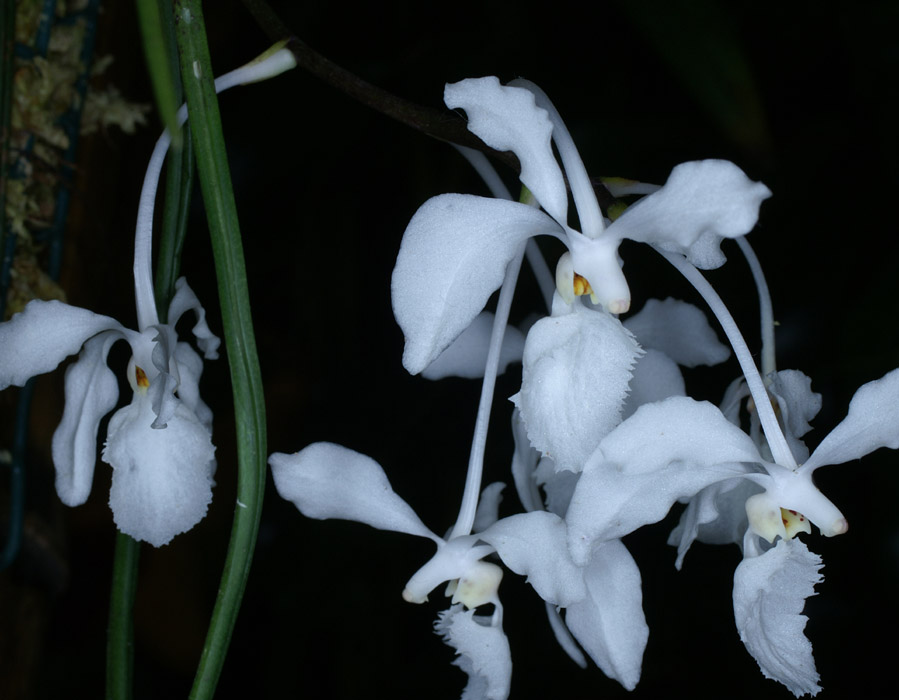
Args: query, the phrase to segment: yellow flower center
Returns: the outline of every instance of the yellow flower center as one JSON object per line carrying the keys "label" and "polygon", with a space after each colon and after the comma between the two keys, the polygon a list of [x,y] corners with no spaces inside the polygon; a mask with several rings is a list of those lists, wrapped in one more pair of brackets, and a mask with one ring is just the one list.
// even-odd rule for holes
{"label": "yellow flower center", "polygon": [[146,392],[150,385],[150,382],[146,374],[142,368],[138,366],[135,366],[136,383],[139,390]]}

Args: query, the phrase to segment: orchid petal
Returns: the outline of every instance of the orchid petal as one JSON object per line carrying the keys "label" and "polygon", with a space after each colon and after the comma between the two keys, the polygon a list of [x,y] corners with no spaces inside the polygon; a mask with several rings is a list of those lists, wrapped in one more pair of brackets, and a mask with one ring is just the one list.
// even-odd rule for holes
{"label": "orchid petal", "polygon": [[641,575],[633,558],[620,540],[610,540],[597,547],[589,564],[584,570],[587,598],[567,608],[565,621],[575,638],[607,676],[616,680],[628,690],[633,690],[640,678],[643,654],[647,643],[649,631],[642,608]]}
{"label": "orchid petal", "polygon": [[546,510],[564,519],[580,476],[580,472],[575,473],[567,470],[557,471],[554,463],[549,457],[542,457],[539,462],[535,474],[537,485],[541,487],[545,495],[545,502]]}
{"label": "orchid petal", "polygon": [[424,525],[409,505],[394,492],[381,466],[371,458],[339,445],[323,442],[311,444],[296,454],[275,453],[268,458],[276,488],[282,497],[294,503],[306,517],[317,519],[345,519],[364,523],[376,528],[426,537],[438,542],[443,542]]}
{"label": "orchid petal", "polygon": [[481,492],[475,517],[472,531],[476,533],[486,529],[495,523],[498,519],[498,509],[502,499],[502,492],[506,485],[501,482],[494,482],[485,487]]}
{"label": "orchid petal", "polygon": [[155,418],[150,399],[145,395],[135,394],[131,404],[119,410],[110,420],[107,439],[102,458],[114,468],[109,501],[117,527],[124,533],[158,547],[168,543],[175,535],[188,531],[204,517],[212,498],[213,476],[215,468],[214,451],[209,430],[199,422],[192,412],[180,404],[164,430],[150,427]]}
{"label": "orchid petal", "polygon": [[519,499],[524,507],[525,511],[534,511],[542,509],[541,499],[535,479],[535,472],[539,455],[531,446],[526,434],[526,429],[517,408],[512,411],[512,430],[515,449],[514,449],[511,468],[514,482]]}
{"label": "orchid petal", "polygon": [[177,334],[172,326],[164,324],[159,324],[144,331],[144,335],[153,333],[151,357],[156,374],[147,373],[150,384],[149,393],[156,418],[151,426],[156,429],[165,428],[167,423],[172,417],[180,403],[174,392],[178,387],[180,379],[177,364],[171,362],[177,345]]}
{"label": "orchid petal", "polygon": [[[482,378],[484,373],[495,315],[486,311],[480,313],[464,331],[428,366],[420,373],[425,379],[435,380],[452,376],[466,378]],[[499,359],[498,375],[504,373],[509,364],[521,361],[525,342],[525,336],[515,326],[507,325],[505,331]]]}
{"label": "orchid petal", "polygon": [[811,428],[809,422],[819,413],[822,403],[821,395],[811,390],[811,379],[803,373],[797,370],[782,370],[773,375],[770,390],[777,396],[786,430],[792,437],[799,438],[806,434]]}
{"label": "orchid petal", "polygon": [[112,344],[121,338],[117,331],[106,331],[94,336],[85,343],[77,361],[68,367],[65,376],[65,406],[62,419],[53,436],[52,443],[53,462],[56,472],[56,490],[63,503],[70,506],[81,505],[86,501],[90,493],[96,460],[97,437],[100,420],[115,407],[119,394],[116,376],[106,365],[107,355]]}
{"label": "orchid petal", "polygon": [[78,352],[88,339],[104,331],[117,331],[127,338],[132,334],[114,319],[57,301],[34,300],[28,303],[23,311],[13,316],[8,322],[0,323],[0,345],[3,349],[3,362],[0,368],[0,391],[11,385],[23,386],[29,378],[53,370],[67,357]]}
{"label": "orchid petal", "polygon": [[212,333],[207,324],[205,310],[193,291],[187,283],[185,277],[180,277],[175,284],[175,294],[170,303],[168,314],[168,322],[173,328],[183,314],[190,310],[194,311],[197,320],[192,330],[198,345],[203,352],[205,359],[217,359],[218,355],[217,350],[220,344],[220,339]]}
{"label": "orchid petal", "polygon": [[708,544],[722,544],[741,543],[748,526],[745,504],[747,499],[761,491],[761,487],[754,482],[746,479],[730,479],[709,485],[691,499],[678,524],[669,535],[668,544],[678,548],[678,555],[674,566],[680,571],[687,552],[695,539]]}
{"label": "orchid petal", "polygon": [[718,340],[716,333],[709,324],[706,315],[694,305],[671,298],[663,300],[649,299],[641,311],[624,321],[624,325],[636,338],[642,347],[661,351],[679,365],[686,367],[705,365],[712,366],[723,362],[729,358],[730,350]]}
{"label": "orchid petal", "polygon": [[619,426],[602,441],[600,448],[603,460],[621,465],[623,472],[633,474],[654,472],[675,460],[707,465],[717,463],[744,462],[759,462],[758,451],[748,436],[729,422],[714,405],[684,397],[672,397],[659,403],[644,405],[629,419]]}
{"label": "orchid petal", "polygon": [[777,545],[760,556],[744,559],[735,572],[733,593],[735,620],[742,640],[766,677],[782,683],[797,697],[806,693],[814,695],[821,689],[812,654],[812,646],[803,633],[807,620],[801,613],[806,598],[814,593],[814,586],[824,579],[819,572],[822,566],[821,557],[811,552],[802,541],[794,539],[789,541],[780,540]]}
{"label": "orchid petal", "polygon": [[433,362],[472,322],[484,307],[489,297],[502,283],[506,268],[527,238],[540,234],[559,235],[559,228],[550,218],[535,208],[523,204],[468,195],[448,194],[432,198],[420,207],[406,229],[393,273],[391,289],[394,314],[406,338],[403,365],[410,373],[417,374]]}
{"label": "orchid petal", "polygon": [[680,164],[673,169],[666,183],[659,191],[645,197],[630,207],[607,230],[606,235],[655,244],[665,250],[684,254],[693,265],[702,269],[711,269],[723,265],[725,258],[719,247],[722,237],[735,238],[746,234],[756,225],[760,203],[772,194],[764,184],[751,181],[740,168],[726,160],[705,160]]}
{"label": "orchid petal", "polygon": [[509,86],[525,88],[534,94],[537,106],[545,110],[552,125],[552,139],[560,158],[576,209],[582,233],[589,238],[597,238],[604,231],[604,219],[597,200],[593,185],[569,131],[557,109],[543,90],[535,84],[521,77],[510,82]]}
{"label": "orchid petal", "polygon": [[563,650],[577,665],[583,669],[587,669],[587,662],[583,653],[575,641],[570,631],[567,627],[562,619],[560,612],[560,608],[545,601],[545,606],[549,623],[558,643]]}
{"label": "orchid petal", "polygon": [[690,497],[712,483],[744,474],[747,468],[741,462],[759,462],[758,451],[747,435],[727,421],[718,409],[706,402],[697,402],[687,397],[673,397],[659,403],[644,405],[605,438],[584,469],[566,516],[569,528],[569,544],[575,563],[582,564],[588,560],[595,542],[619,538],[647,524],[661,520],[677,500]]}
{"label": "orchid petal", "polygon": [[741,402],[751,394],[745,380],[742,375],[730,383],[726,389],[719,407],[726,418],[733,424],[739,427],[741,423]]}
{"label": "orchid petal", "polygon": [[177,366],[173,367],[171,362],[177,343],[177,334],[172,324],[157,324],[144,330],[142,337],[151,339],[149,345],[142,343],[143,348],[149,347],[152,367],[155,372],[151,372],[146,366],[148,379],[152,382],[156,372],[167,374],[171,372],[177,373]]}
{"label": "orchid petal", "polygon": [[199,393],[199,382],[203,368],[203,360],[188,343],[180,342],[176,345],[174,358],[179,370],[180,381],[177,390],[178,398],[189,410],[195,414],[202,424],[211,430],[213,415],[211,410],[202,400]]}
{"label": "orchid petal", "polygon": [[445,86],[444,101],[450,109],[463,108],[468,118],[468,129],[490,147],[500,151],[513,151],[518,158],[521,166],[520,180],[538,200],[543,208],[562,226],[566,226],[568,197],[561,170],[553,154],[551,143],[553,127],[546,110],[537,106],[534,94],[525,88],[502,86],[496,77],[469,79]]}
{"label": "orchid petal", "polygon": [[[800,465],[809,458],[809,449],[800,438],[812,429],[808,421],[816,416],[822,405],[821,395],[811,391],[811,379],[800,371],[794,370],[782,370],[771,375],[769,391],[776,399],[780,413],[780,418],[784,428],[784,436],[792,454]],[[758,422],[758,415],[753,410],[752,415],[754,427]]]}
{"label": "orchid petal", "polygon": [[528,581],[545,601],[564,607],[583,599],[586,594],[581,570],[570,558],[566,544],[567,529],[563,520],[554,514],[543,511],[536,511],[503,518],[486,530],[478,534],[478,538],[493,546],[504,563],[515,573],[526,576]]}
{"label": "orchid petal", "polygon": [[458,657],[453,663],[462,669],[470,677],[462,695],[462,700],[504,700],[509,696],[512,668],[511,654],[507,638],[500,626],[491,624],[489,617],[475,616],[473,610],[464,611],[460,604],[440,613],[435,624],[435,632],[441,636],[447,644],[455,649]]}
{"label": "orchid petal", "polygon": [[629,385],[630,392],[626,399],[622,413],[622,419],[626,419],[636,411],[641,405],[663,400],[672,396],[682,396],[686,394],[684,379],[677,364],[665,354],[659,350],[647,349],[644,355],[638,359],[633,371],[633,377]]}
{"label": "orchid petal", "polygon": [[513,399],[521,412],[531,444],[554,460],[558,470],[580,471],[603,437],[618,424],[631,377],[631,370],[641,351],[630,333],[614,318],[602,311],[594,311],[578,303],[564,309],[569,312],[542,319],[528,333],[523,361],[522,390]]}
{"label": "orchid petal", "polygon": [[847,417],[828,434],[801,469],[811,471],[823,465],[843,463],[860,458],[881,447],[899,448],[899,368],[878,379],[861,386],[851,400]]}

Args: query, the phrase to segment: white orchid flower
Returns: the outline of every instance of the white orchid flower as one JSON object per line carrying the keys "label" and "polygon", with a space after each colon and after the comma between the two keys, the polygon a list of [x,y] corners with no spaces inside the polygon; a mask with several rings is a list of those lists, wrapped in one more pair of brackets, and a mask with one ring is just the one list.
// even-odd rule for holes
{"label": "white orchid flower", "polygon": [[[316,519],[344,519],[364,523],[376,528],[424,537],[437,543],[438,553],[408,581],[402,595],[407,602],[424,603],[431,591],[442,583],[452,582],[447,592],[454,606],[440,615],[435,628],[461,657],[456,662],[471,678],[463,696],[472,700],[503,700],[508,696],[512,666],[508,642],[502,630],[502,606],[497,595],[503,569],[482,559],[493,552],[495,548],[479,542],[476,534],[444,540],[426,527],[408,504],[394,492],[382,467],[369,457],[333,443],[315,443],[292,455],[275,453],[269,459],[276,488],[282,497],[294,503],[305,516]],[[474,608],[490,603],[496,607],[493,616],[475,616]],[[487,505],[479,509],[481,513],[494,511],[500,493],[494,489]]]}
{"label": "white orchid flower", "polygon": [[125,339],[133,349],[126,376],[133,392],[130,403],[115,413],[109,424],[103,457],[114,469],[109,501],[116,525],[122,532],[160,547],[204,518],[210,500],[215,464],[211,433],[211,412],[199,397],[198,385],[203,361],[187,343],[179,342],[173,326],[183,314],[192,309],[198,319],[193,331],[207,360],[215,358],[218,341],[206,324],[204,311],[186,282],[181,278],[169,310],[170,324],[158,324],[152,297],[141,300],[151,317],[138,331],[127,329],[114,319],[56,301],[32,301],[8,322],[0,325],[0,345],[5,356],[0,371],[0,388],[23,384],[31,377],[53,370],[67,357],[80,351],[78,360],[66,370],[64,414],[51,442],[57,489],[61,501],[72,507],[84,503],[90,494],[96,456],[96,445],[99,422],[118,402],[118,381],[107,365],[107,356],[112,343]]}
{"label": "white orchid flower", "polygon": [[188,343],[178,342],[175,325],[188,310],[195,311],[197,322],[192,331],[206,359],[216,359],[219,341],[208,328],[202,306],[183,278],[178,280],[165,325],[160,323],[155,304],[151,265],[153,207],[160,168],[169,143],[167,132],[158,142],[144,181],[135,242],[134,272],[138,330],[130,330],[112,318],[56,301],[32,301],[8,322],[0,325],[0,345],[5,351],[0,373],[0,389],[23,384],[31,377],[51,371],[71,355],[80,352],[78,360],[67,368],[65,380],[65,406],[62,421],[54,434],[52,448],[57,494],[69,506],[83,505],[91,492],[99,422],[118,402],[118,381],[106,362],[111,345],[120,339],[128,342],[133,352],[125,375],[133,393],[129,405],[116,412],[110,420],[102,458],[114,468],[109,502],[117,529],[135,538],[160,547],[204,518],[213,493],[214,449],[211,440],[212,413],[200,398],[198,387],[203,361]]}
{"label": "white orchid flower", "polygon": [[340,518],[361,522],[377,528],[425,537],[437,543],[438,552],[409,579],[403,591],[404,600],[422,604],[438,585],[451,582],[446,594],[469,609],[490,603],[496,607],[492,617],[472,616],[455,607],[442,614],[437,628],[462,656],[458,664],[472,676],[464,698],[504,698],[508,692],[511,667],[507,641],[501,631],[502,609],[497,592],[503,569],[483,559],[495,552],[512,572],[523,575],[548,605],[566,609],[566,625],[606,673],[631,689],[638,681],[648,630],[643,617],[639,570],[621,542],[603,543],[589,567],[576,566],[568,552],[566,523],[554,513],[538,511],[496,519],[499,490],[494,484],[483,491],[473,534],[442,539],[427,528],[409,505],[392,490],[382,467],[369,457],[332,443],[315,443],[292,455],[274,454],[269,459],[277,491],[308,517],[318,519]]}
{"label": "white orchid flower", "polygon": [[[0,324],[0,390],[12,385],[22,386],[31,377],[51,371],[71,355],[80,352],[78,360],[67,369],[65,379],[65,406],[62,421],[53,436],[52,448],[57,491],[62,501],[71,507],[85,503],[90,493],[95,463],[99,423],[118,403],[118,381],[106,363],[111,344],[124,339],[133,350],[126,376],[133,393],[129,404],[116,412],[110,420],[102,458],[114,468],[109,501],[118,530],[158,547],[197,524],[205,515],[212,496],[215,449],[211,440],[212,413],[200,398],[198,385],[204,362],[189,344],[179,341],[174,327],[186,312],[193,311],[197,319],[192,331],[205,359],[216,359],[219,342],[207,325],[203,308],[183,278],[176,281],[176,292],[169,305],[166,323],[160,323],[155,303],[151,259],[153,212],[160,171],[171,139],[167,131],[158,139],[145,176],[139,206],[133,267],[138,330],[130,330],[112,318],[56,301],[32,301],[8,322]],[[216,91],[279,74],[296,64],[289,50],[281,50],[217,78]],[[186,107],[177,115],[182,125],[187,119]]]}
{"label": "white orchid flower", "polygon": [[[521,164],[521,180],[548,213],[517,202],[458,194],[434,196],[419,209],[406,230],[391,282],[394,313],[406,339],[403,364],[410,373],[420,373],[472,322],[501,283],[506,267],[529,237],[544,234],[559,238],[570,250],[557,267],[557,286],[569,304],[576,294],[587,293],[612,314],[626,312],[630,305],[630,294],[617,257],[618,245],[625,237],[686,254],[696,264],[705,268],[719,266],[725,260],[718,247],[721,238],[743,236],[755,226],[761,201],[771,194],[763,184],[751,182],[741,170],[728,161],[710,160],[677,165],[664,187],[646,196],[606,228],[587,173],[560,116],[537,86],[522,80],[503,87],[496,78],[482,78],[446,85],[445,104],[466,110],[470,130],[495,149],[514,151]],[[568,196],[562,171],[553,154],[552,141],[559,150],[583,232],[576,231],[568,223]]]}
{"label": "white orchid flower", "polygon": [[[684,393],[684,383],[678,367],[722,362],[730,353],[718,340],[699,308],[673,299],[648,301],[643,310],[622,324],[605,312],[590,309],[578,302],[567,307],[557,298],[553,316],[542,320],[529,333],[522,392],[513,399],[519,407],[512,420],[515,448],[512,471],[520,498],[527,511],[543,511],[544,501],[536,487],[543,487],[546,511],[564,518],[578,483],[581,470],[602,439],[621,422],[623,406],[629,415],[640,404]],[[587,665],[575,639],[606,674],[631,690],[639,680],[648,631],[642,609],[639,568],[619,538],[595,543],[590,558],[580,569],[589,595],[565,609],[564,619],[558,607],[547,605],[548,619],[561,646],[577,664]],[[636,344],[630,330],[647,346],[646,355]],[[684,341],[685,336],[695,340],[694,345]],[[529,408],[530,423],[524,415]]]}
{"label": "white orchid flower", "polygon": [[[796,696],[819,690],[809,643],[803,635],[802,602],[819,580],[820,559],[792,537],[800,531],[809,531],[806,520],[815,525],[825,537],[845,533],[849,525],[836,506],[817,489],[812,480],[813,471],[822,466],[853,461],[881,447],[899,448],[899,369],[880,378],[861,387],[852,399],[847,417],[826,437],[803,464],[789,467],[767,460],[753,440],[710,404],[679,396],[641,407],[603,440],[581,474],[566,515],[571,553],[576,564],[588,561],[596,544],[620,537],[644,525],[661,520],[675,501],[688,499],[710,486],[723,485],[714,497],[724,496],[739,479],[753,483],[758,494],[727,502],[744,505],[748,527],[744,545],[745,558],[735,574],[734,603],[737,623],[742,639],[766,675],[785,684]],[[762,540],[778,545],[766,550]],[[721,508],[721,500],[709,506]]]}

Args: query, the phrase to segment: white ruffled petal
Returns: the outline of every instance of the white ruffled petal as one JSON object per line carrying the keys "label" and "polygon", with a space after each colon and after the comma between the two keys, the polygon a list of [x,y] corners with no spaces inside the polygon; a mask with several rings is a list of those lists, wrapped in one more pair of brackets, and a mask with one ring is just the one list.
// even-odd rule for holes
{"label": "white ruffled petal", "polygon": [[843,463],[860,458],[881,447],[899,448],[899,368],[880,379],[866,384],[859,388],[850,403],[847,417],[824,439],[806,463],[802,465],[801,470],[813,470],[823,465]]}
{"label": "white ruffled petal", "polygon": [[655,244],[668,251],[682,253],[697,267],[704,269],[716,268],[724,263],[725,258],[719,247],[722,238],[735,238],[746,234],[756,225],[760,203],[772,194],[764,184],[751,181],[740,168],[726,160],[705,160],[680,164],[673,169],[666,183],[659,191],[645,197],[632,206],[608,228],[607,235]]}
{"label": "white ruffled petal", "polygon": [[135,394],[131,404],[117,412],[110,421],[103,459],[114,468],[109,501],[117,527],[124,533],[158,547],[168,543],[175,536],[189,530],[203,518],[211,501],[215,464],[210,432],[187,408],[180,404],[164,430],[150,427],[155,418],[149,398],[145,395]]}
{"label": "white ruffled petal", "polygon": [[821,557],[808,550],[807,546],[798,539],[788,541],[780,540],[777,545],[760,556],[744,559],[735,572],[733,598],[736,624],[742,641],[766,677],[782,683],[797,697],[806,694],[814,695],[821,690],[812,654],[812,646],[803,633],[808,618],[801,614],[806,598],[814,594],[814,586],[824,579],[819,572],[822,566]]}
{"label": "white ruffled petal", "polygon": [[515,573],[526,576],[527,580],[544,600],[559,606],[566,607],[584,598],[586,592],[584,588],[582,571],[571,559],[566,544],[567,531],[564,520],[543,510],[504,518],[485,531],[478,534],[478,538],[493,546],[504,563]]}
{"label": "white ruffled petal", "polygon": [[506,268],[527,238],[538,234],[560,235],[560,228],[549,217],[535,208],[519,203],[459,194],[448,194],[432,198],[420,207],[406,229],[392,277],[391,290],[394,315],[405,336],[403,365],[412,374],[418,374],[434,361],[472,322],[483,309],[489,297],[502,283]]}
{"label": "white ruffled petal", "polygon": [[521,413],[531,445],[551,457],[559,470],[580,471],[603,437],[618,424],[631,377],[631,370],[641,351],[631,334],[614,318],[604,312],[588,309],[576,302],[567,313],[542,319],[528,333],[523,361],[522,391],[513,398]]}
{"label": "white ruffled petal", "polygon": [[565,621],[575,638],[607,676],[616,680],[628,690],[633,690],[640,679],[643,655],[650,632],[642,609],[642,593],[640,572],[633,558],[620,540],[612,540],[597,547],[588,566],[584,570],[587,598],[567,608]]}
{"label": "white ruffled petal", "polygon": [[758,451],[747,435],[727,421],[717,408],[706,402],[697,402],[687,397],[673,397],[659,403],[644,405],[604,439],[582,473],[566,516],[569,528],[569,545],[575,562],[581,564],[588,562],[595,542],[619,538],[645,525],[661,520],[676,501],[690,497],[713,483],[744,474],[747,469],[742,463],[759,461]]}
{"label": "white ruffled petal", "polygon": [[456,605],[440,613],[435,624],[435,632],[441,636],[447,644],[455,649],[458,657],[453,663],[461,668],[470,677],[463,692],[461,700],[505,700],[509,694],[512,669],[511,654],[507,638],[498,624],[494,625],[489,617],[475,615],[473,610],[464,611],[461,605]]}
{"label": "white ruffled petal", "polygon": [[108,331],[93,337],[85,343],[78,360],[67,369],[65,377],[65,406],[62,419],[53,436],[52,443],[52,453],[56,476],[56,490],[63,503],[70,506],[82,505],[89,497],[96,460],[97,436],[100,420],[115,407],[118,400],[118,383],[115,375],[106,365],[109,348],[121,336],[115,331]]}
{"label": "white ruffled petal", "polygon": [[11,385],[23,386],[29,378],[55,369],[65,358],[78,352],[88,339],[102,331],[117,331],[127,338],[132,334],[114,319],[57,301],[34,300],[28,303],[23,311],[13,316],[8,322],[0,323],[0,345],[3,349],[3,361],[0,367],[0,391]]}
{"label": "white ruffled petal", "polygon": [[468,118],[468,128],[490,147],[500,151],[513,151],[518,158],[521,166],[520,180],[533,194],[548,213],[562,225],[566,225],[568,196],[561,170],[552,151],[551,140],[553,127],[547,112],[536,104],[534,94],[527,89],[510,86],[502,86],[496,76],[477,79],[468,79],[445,86],[444,101],[450,109],[463,108]]}
{"label": "white ruffled petal", "polygon": [[721,343],[708,322],[706,315],[694,305],[671,298],[663,300],[649,299],[641,310],[623,322],[625,327],[632,332],[642,347],[661,351],[679,365],[686,367],[695,367],[701,365],[713,366],[727,360],[731,354],[729,348]]}
{"label": "white ruffled petal", "polygon": [[364,523],[376,528],[422,536],[438,541],[442,541],[424,525],[409,505],[394,492],[381,466],[371,458],[342,446],[331,443],[315,443],[292,455],[277,453],[271,455],[269,461],[276,488],[282,497],[294,503],[306,517],[318,519],[345,519]]}
{"label": "white ruffled petal", "polygon": [[[483,378],[495,315],[486,311],[479,314],[473,321],[421,374],[426,379],[435,380],[452,376],[466,378]],[[525,342],[525,336],[515,326],[507,325],[505,331],[499,359],[498,374],[504,373],[509,364],[521,361]]]}

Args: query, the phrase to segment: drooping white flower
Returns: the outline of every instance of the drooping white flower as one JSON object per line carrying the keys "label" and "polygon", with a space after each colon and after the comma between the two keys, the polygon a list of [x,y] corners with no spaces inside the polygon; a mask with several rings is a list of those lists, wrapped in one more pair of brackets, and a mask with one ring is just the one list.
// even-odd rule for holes
{"label": "drooping white flower", "polygon": [[198,386],[203,362],[189,344],[178,341],[173,326],[186,311],[193,310],[198,320],[192,331],[207,360],[217,357],[218,339],[208,330],[203,309],[183,278],[170,305],[170,324],[155,323],[134,332],[113,319],[56,301],[33,301],[9,321],[0,325],[0,347],[4,347],[4,359],[0,371],[0,390],[12,384],[22,386],[30,377],[50,371],[80,349],[79,359],[67,369],[65,383],[66,400],[62,421],[54,434],[52,446],[57,492],[64,503],[71,506],[83,504],[89,496],[96,459],[96,445],[99,422],[118,402],[118,381],[106,362],[111,344],[125,339],[133,349],[126,376],[133,392],[129,405],[118,410],[110,422],[102,458],[114,468],[109,501],[117,528],[133,537],[160,547],[204,518],[210,500],[215,464],[211,433],[211,412],[199,397]]}
{"label": "drooping white flower", "polygon": [[[617,258],[618,245],[625,237],[686,253],[695,264],[712,268],[725,260],[717,247],[722,237],[742,236],[754,226],[761,201],[771,194],[763,184],[751,182],[733,163],[713,160],[682,164],[674,169],[665,186],[640,200],[606,229],[584,167],[557,112],[539,88],[522,80],[505,87],[495,78],[484,78],[448,85],[444,96],[448,107],[465,109],[471,130],[493,148],[514,151],[522,165],[521,180],[549,214],[520,203],[459,194],[440,195],[423,204],[406,229],[392,280],[393,313],[406,337],[403,364],[413,374],[423,371],[473,320],[502,281],[504,270],[524,240],[537,235],[553,235],[567,245],[571,256],[560,261],[557,277],[560,291],[569,303],[575,296],[576,283],[613,314],[628,310],[631,297]],[[570,228],[567,218],[568,200],[564,177],[551,149],[554,140],[559,149],[584,232]],[[587,281],[581,284],[575,274]]]}
{"label": "drooping white flower", "polygon": [[[130,330],[112,318],[55,301],[33,301],[7,323],[0,324],[0,390],[11,385],[22,386],[30,377],[53,370],[70,355],[80,352],[78,360],[67,369],[65,381],[66,400],[62,421],[54,434],[52,448],[57,491],[62,501],[71,506],[82,504],[89,496],[94,470],[99,422],[118,403],[118,381],[106,362],[111,345],[118,340],[127,340],[133,352],[125,375],[133,392],[130,403],[115,413],[110,420],[102,456],[114,469],[109,503],[118,529],[131,536],[160,547],[204,518],[211,498],[215,465],[211,435],[212,413],[200,398],[198,384],[204,363],[188,343],[179,342],[174,326],[188,310],[197,315],[193,333],[205,359],[216,359],[219,342],[207,326],[203,307],[183,278],[177,280],[165,323],[160,323],[155,301],[152,271],[152,235],[154,207],[160,171],[171,140],[166,130],[156,143],[144,180],[138,209],[133,270],[138,331]],[[215,80],[216,91],[272,77],[297,65],[289,49],[275,50]],[[178,112],[179,125],[187,121],[186,106]]]}
{"label": "drooping white flower", "polygon": [[[679,549],[676,565],[679,570],[692,543],[696,540],[710,544],[742,544],[749,523],[745,505],[750,498],[763,492],[763,488],[755,482],[741,479],[714,483],[702,490],[690,499],[678,525],[669,537],[669,543]],[[783,370],[770,375],[768,388],[772,401],[776,401],[784,436],[791,452],[801,464],[809,458],[809,451],[800,438],[810,430],[809,422],[821,408],[821,396],[811,390],[811,379],[796,370]],[[721,406],[722,412],[735,426],[740,424],[740,406],[750,395],[744,380],[739,380],[730,385]],[[773,461],[759,424],[758,413],[751,398],[748,402],[750,421],[748,433],[766,461]],[[804,518],[795,522],[792,526],[801,525],[810,531],[808,523]],[[791,518],[787,510],[785,517]]]}
{"label": "drooping white flower", "polygon": [[[277,490],[282,497],[293,502],[304,515],[317,519],[340,518],[365,523],[378,528],[426,537],[437,544],[437,553],[408,580],[402,595],[408,602],[423,603],[437,586],[451,581],[447,594],[469,609],[492,602],[497,610],[491,618],[463,616],[457,608],[442,615],[438,628],[462,656],[458,664],[472,676],[464,698],[506,697],[499,690],[508,687],[511,662],[501,629],[502,609],[497,592],[503,570],[483,559],[495,552],[509,569],[525,578],[548,605],[567,609],[573,634],[607,674],[632,689],[638,681],[648,630],[642,613],[639,572],[623,544],[606,542],[590,567],[577,566],[568,553],[566,524],[557,514],[541,511],[517,514],[494,521],[497,491],[485,488],[482,509],[494,515],[476,520],[486,528],[471,534],[445,540],[428,529],[409,506],[392,489],[382,468],[373,459],[332,443],[315,443],[292,455],[273,454],[269,461]],[[465,633],[445,634],[453,620],[464,626]]]}
{"label": "drooping white flower", "polygon": [[192,331],[206,359],[216,359],[219,340],[209,330],[201,304],[183,278],[178,280],[168,311],[168,323],[160,323],[155,304],[151,262],[153,206],[161,166],[170,141],[166,131],[158,142],[144,180],[135,239],[134,278],[138,331],[128,329],[114,319],[56,301],[33,301],[7,323],[0,324],[0,344],[5,350],[0,372],[0,389],[23,384],[31,377],[53,370],[69,356],[80,351],[78,360],[66,370],[64,414],[51,442],[57,492],[63,502],[73,507],[87,501],[93,478],[99,422],[118,403],[118,381],[106,362],[111,345],[120,339],[128,342],[133,352],[125,375],[133,392],[130,403],[111,417],[102,456],[114,469],[109,502],[117,528],[134,538],[160,547],[177,535],[190,529],[204,517],[211,499],[215,464],[211,433],[212,413],[198,395],[203,361],[188,343],[179,342],[174,326],[187,311],[194,311],[197,321]]}
{"label": "drooping white flower", "polygon": [[[512,666],[508,643],[502,629],[502,607],[497,593],[502,574],[500,567],[481,560],[494,551],[492,547],[477,543],[477,536],[470,535],[444,540],[425,526],[410,506],[394,492],[381,466],[369,457],[332,443],[315,443],[292,455],[276,453],[268,458],[276,488],[282,497],[294,503],[305,516],[317,519],[345,519],[364,523],[377,528],[425,537],[436,543],[438,550],[434,557],[409,580],[403,592],[404,600],[422,604],[434,588],[445,582],[454,582],[449,589],[453,606],[439,617],[436,629],[461,657],[455,663],[471,677],[463,697],[475,700],[503,700],[508,696]],[[473,608],[488,603],[495,604],[495,614],[489,617],[475,616]],[[470,610],[462,612],[462,605]]]}
{"label": "drooping white flower", "polygon": [[[696,505],[695,520],[683,526],[680,537],[693,538],[705,512],[710,523],[723,507],[739,508],[745,515],[748,529],[744,541],[745,567],[739,570],[733,596],[740,634],[767,676],[786,684],[796,695],[817,692],[817,674],[808,671],[811,653],[782,658],[778,649],[804,649],[807,642],[800,639],[803,625],[797,618],[801,603],[818,580],[818,560],[800,545],[790,544],[794,535],[810,520],[826,537],[844,533],[849,525],[839,510],[813,485],[812,474],[818,467],[855,460],[881,447],[899,448],[899,369],[861,387],[852,399],[847,416],[800,466],[790,469],[766,460],[753,440],[710,404],[679,396],[641,407],[603,440],[582,473],[566,516],[572,555],[576,563],[588,562],[595,544],[622,536],[646,524],[659,521],[677,500],[686,500],[711,487],[720,487],[707,492],[709,500]],[[787,589],[763,585],[767,578],[774,580],[781,576],[806,583]],[[747,491],[739,491],[738,481],[748,481],[755,487]],[[778,539],[787,544],[766,550],[764,541],[772,543]],[[762,619],[745,613],[751,607]],[[806,418],[793,416],[798,424]]]}

